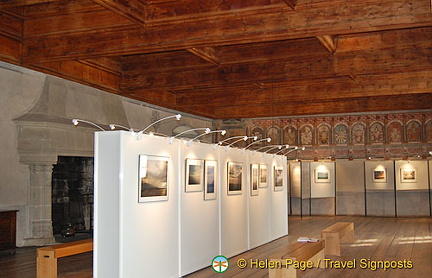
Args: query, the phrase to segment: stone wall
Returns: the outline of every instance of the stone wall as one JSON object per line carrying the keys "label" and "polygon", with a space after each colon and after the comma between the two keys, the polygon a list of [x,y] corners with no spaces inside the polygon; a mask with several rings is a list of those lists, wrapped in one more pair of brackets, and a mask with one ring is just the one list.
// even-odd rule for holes
{"label": "stone wall", "polygon": [[[178,112],[151,106],[145,103],[134,101],[76,83],[0,62],[0,100],[3,106],[0,110],[0,141],[2,145],[2,154],[0,158],[0,209],[17,209],[17,246],[42,245],[53,242],[52,223],[52,186],[51,182],[53,165],[57,164],[59,156],[70,156],[93,157],[94,132],[99,130],[90,124],[81,123],[76,128],[72,123],[72,118],[78,118],[92,122],[109,131],[109,124],[116,124],[139,131],[156,120]],[[183,114],[181,121],[170,120],[164,121],[149,130],[170,136],[174,129],[193,127],[212,127],[212,122],[208,119]]]}

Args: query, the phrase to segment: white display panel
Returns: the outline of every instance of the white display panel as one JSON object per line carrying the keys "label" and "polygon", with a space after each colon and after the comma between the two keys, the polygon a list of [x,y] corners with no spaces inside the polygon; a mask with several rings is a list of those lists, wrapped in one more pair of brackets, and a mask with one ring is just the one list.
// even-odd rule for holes
{"label": "white display panel", "polygon": [[[178,251],[179,239],[179,229],[178,225],[179,217],[179,195],[178,190],[179,170],[183,162],[179,160],[177,143],[169,144],[168,138],[160,138],[149,136],[143,136],[141,140],[137,140],[130,132],[120,132],[121,143],[120,178],[120,239],[120,278],[136,278],[145,276],[152,277],[178,277],[179,269],[179,255]],[[138,203],[138,157],[142,154],[169,158],[168,165],[168,199],[159,201]],[[176,263],[167,264],[167,261]]]}
{"label": "white display panel", "polygon": [[[248,165],[247,154],[238,149],[233,149],[226,151],[225,147],[219,147],[219,163],[218,168],[221,174],[220,178],[221,190],[219,191],[221,200],[221,255],[228,257],[236,255],[247,250],[248,248],[248,214],[247,201],[249,194],[247,189],[248,185],[247,180],[247,174]],[[228,162],[242,163],[243,168],[242,177],[242,187],[241,194],[228,195]]]}
{"label": "white display panel", "polygon": [[311,177],[311,198],[328,198],[335,197],[335,179],[334,162],[311,162],[310,165],[311,173],[310,171]]}
{"label": "white display panel", "polygon": [[[180,250],[181,272],[182,276],[207,266],[215,256],[219,255],[219,204],[220,190],[216,189],[216,199],[204,200],[204,186],[202,191],[186,192],[185,185],[187,179],[181,179],[180,194],[180,240],[181,252]],[[188,159],[192,159],[208,161],[218,161],[218,150],[213,150],[213,145],[193,143],[189,147],[184,144],[180,143],[180,161],[184,162]],[[181,163],[180,173],[184,176],[187,171],[185,168],[186,163]],[[216,183],[215,187],[218,187],[218,183]]]}
{"label": "white display panel", "polygon": [[[287,160],[285,156],[272,156],[272,168],[274,169],[275,166],[283,168],[283,182],[282,188],[275,191],[273,185],[272,188],[270,205],[271,203],[271,239],[273,240],[288,234],[288,209],[287,205],[288,191],[288,179]],[[272,175],[274,175],[274,171],[272,171]],[[273,176],[271,180],[275,180]]]}
{"label": "white display panel", "polygon": [[395,164],[396,188],[396,190],[425,190],[429,189],[428,180],[428,176],[427,161],[396,161]]}
{"label": "white display panel", "polygon": [[336,187],[337,192],[364,192],[365,190],[364,182],[365,178],[364,169],[365,165],[363,160],[336,160],[336,168],[337,174],[336,179],[337,189]]}
{"label": "white display panel", "polygon": [[[250,241],[249,248],[254,248],[271,240],[270,235],[271,229],[270,206],[270,196],[272,188],[271,186],[270,171],[267,171],[267,183],[266,187],[258,187],[258,195],[250,196],[249,201],[249,233]],[[271,166],[271,160],[269,155],[251,152],[248,151],[249,165],[253,164],[266,165],[269,170]],[[249,170],[249,176],[247,180],[251,180]],[[248,186],[249,190],[250,186]]]}
{"label": "white display panel", "polygon": [[394,161],[365,161],[365,172],[366,186],[366,190],[380,190],[393,191],[395,184],[394,175],[395,177],[394,168]]}
{"label": "white display panel", "polygon": [[94,234],[93,271],[94,277],[120,277],[120,239],[119,235],[120,231],[120,189],[119,185],[120,171],[120,137],[103,132],[95,132],[95,139],[94,184],[95,182],[94,193]]}
{"label": "white display panel", "polygon": [[[251,197],[248,179],[251,161],[264,165],[271,169],[275,166],[282,166],[286,174],[286,157],[267,154],[259,158],[260,153],[236,149],[214,148],[212,144],[193,143],[188,146],[184,145],[181,140],[174,140],[170,143],[169,138],[142,135],[139,139],[135,133],[123,131],[97,132],[95,138],[95,192],[94,277],[119,277],[123,278],[146,277],[180,277],[210,265],[212,259],[217,255],[222,254],[229,257],[287,234],[287,180],[285,175],[283,181],[283,191],[274,191],[272,171],[268,171],[268,187],[259,188],[259,194]],[[204,199],[204,191],[194,190],[186,191],[186,159],[209,161],[217,164],[215,195],[208,199]],[[241,178],[242,189],[241,194],[229,195],[227,189],[228,183],[227,164],[232,161],[241,163],[243,170]],[[157,191],[147,190],[150,185],[160,184]],[[151,165],[147,163],[153,158],[163,158]],[[163,167],[160,172],[148,167]],[[155,194],[164,198],[152,198]],[[165,182],[167,191],[165,196]],[[163,179],[158,173],[163,174]]]}
{"label": "white display panel", "polygon": [[302,197],[301,196],[301,166],[299,162],[295,162],[297,163],[291,163],[290,169],[291,173],[290,178],[291,176],[291,197],[298,198]]}

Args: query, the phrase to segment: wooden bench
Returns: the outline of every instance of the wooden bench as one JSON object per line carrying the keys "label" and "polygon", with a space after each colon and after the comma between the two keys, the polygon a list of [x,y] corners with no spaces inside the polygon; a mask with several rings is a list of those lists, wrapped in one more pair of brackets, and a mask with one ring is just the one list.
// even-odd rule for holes
{"label": "wooden bench", "polygon": [[57,259],[60,258],[83,253],[93,251],[93,239],[87,239],[68,243],[61,244],[38,248],[37,251],[37,278],[53,278],[57,277]]}
{"label": "wooden bench", "polygon": [[308,263],[310,264],[308,268],[324,267],[324,245],[323,240],[315,243],[302,243],[298,242],[285,248],[270,256],[270,262],[277,267],[269,267],[269,278],[280,278],[297,277],[297,270],[307,270],[301,268],[300,264],[304,264]]}
{"label": "wooden bench", "polygon": [[340,256],[340,243],[354,243],[354,223],[350,222],[338,222],[328,227],[322,231],[322,238],[325,242],[325,255],[333,255]]}

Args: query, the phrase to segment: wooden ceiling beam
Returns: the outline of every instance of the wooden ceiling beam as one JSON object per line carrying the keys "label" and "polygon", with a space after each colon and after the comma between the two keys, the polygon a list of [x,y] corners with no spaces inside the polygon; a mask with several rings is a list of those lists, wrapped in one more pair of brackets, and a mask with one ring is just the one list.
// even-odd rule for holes
{"label": "wooden ceiling beam", "polygon": [[[42,33],[38,36],[24,41],[23,50],[23,60],[30,62],[57,60],[82,59],[104,56],[110,56],[167,51],[209,46],[233,45],[242,43],[265,42],[318,36],[322,34],[349,34],[355,32],[363,32],[428,26],[432,25],[432,15],[427,9],[429,4],[425,1],[393,0],[355,1],[348,4],[342,0],[334,0],[324,6],[312,7],[308,9],[300,9],[294,13],[289,13],[277,8],[259,11],[232,13],[210,17],[200,17],[187,22],[181,20],[163,24],[159,22],[147,22],[145,29],[120,30],[96,30],[85,35],[81,34],[69,33],[47,36]],[[335,14],[339,16],[330,16]]]}
{"label": "wooden ceiling beam", "polygon": [[298,1],[296,0],[282,0],[293,10],[295,10],[295,8],[297,4]]}
{"label": "wooden ceiling beam", "polygon": [[215,48],[211,47],[203,47],[201,48],[191,48],[186,50],[189,51],[189,52],[213,64],[213,65],[220,66],[221,63],[220,60],[218,53]]}
{"label": "wooden ceiling beam", "polygon": [[[248,118],[271,117],[278,117],[298,115],[335,114],[374,112],[405,110],[411,110],[430,109],[430,103],[432,103],[432,93],[424,93],[426,94],[387,96],[366,97],[358,98],[344,99],[328,102],[310,102],[306,105],[302,102],[297,102],[279,103],[263,105],[235,106],[218,106],[214,108],[214,112],[209,116],[214,119],[227,119]],[[196,115],[205,112],[209,105],[192,106]]]}
{"label": "wooden ceiling beam", "polygon": [[184,106],[196,105],[202,103],[204,95],[206,103],[210,103],[216,106],[231,105],[248,105],[251,103],[259,103],[263,104],[274,101],[276,103],[303,102],[303,103],[329,101],[340,99],[364,97],[389,96],[394,96],[400,94],[420,94],[432,92],[432,82],[428,81],[432,79],[432,70],[412,73],[389,74],[375,75],[359,76],[356,82],[352,82],[348,77],[329,78],[310,81],[290,81],[274,83],[261,88],[256,87],[252,85],[246,86],[230,86],[211,88],[188,90],[182,90],[177,92],[177,105]]}
{"label": "wooden ceiling beam", "polygon": [[115,13],[128,19],[133,22],[141,25],[145,25],[146,4],[138,0],[126,0],[128,1],[120,0],[91,0],[94,2],[102,6]]}
{"label": "wooden ceiling beam", "polygon": [[337,48],[337,38],[336,36],[324,35],[319,35],[321,36],[317,36],[317,38],[320,42],[331,54],[335,53],[335,52]]}
{"label": "wooden ceiling beam", "polygon": [[257,63],[239,64],[214,68],[202,68],[164,72],[162,68],[158,71],[144,75],[139,72],[123,72],[121,88],[125,90],[133,90],[139,88],[155,89],[160,88],[166,88],[172,90],[209,87],[226,84],[239,84],[262,82],[272,82],[277,81],[322,78],[341,76],[365,74],[398,73],[409,71],[429,70],[432,63],[432,48],[419,48],[415,47],[400,49],[389,49],[377,51],[366,51],[338,54],[315,61],[307,60],[293,61],[281,59]]}
{"label": "wooden ceiling beam", "polygon": [[40,4],[59,1],[57,0],[3,0],[1,1],[0,2],[0,8],[7,7],[25,6],[29,5]]}
{"label": "wooden ceiling beam", "polygon": [[15,64],[19,64],[21,55],[20,48],[21,50],[21,45],[20,41],[4,35],[0,33],[0,60]]}
{"label": "wooden ceiling beam", "polygon": [[[245,45],[225,46],[217,49],[219,64],[222,66],[232,65],[242,63],[249,63],[266,62],[272,60],[285,60],[295,61],[308,59],[317,60],[328,57],[328,52],[313,38],[292,41],[293,40],[251,44]],[[197,57],[193,57],[185,51],[174,51],[151,54],[123,56],[123,70],[129,74],[138,71],[144,74],[148,73],[152,74],[156,71],[161,71],[166,72],[182,70],[195,70],[201,68],[209,68],[208,63],[203,63],[203,60]]]}
{"label": "wooden ceiling beam", "polygon": [[23,20],[15,16],[0,10],[0,34],[7,36],[16,40],[21,40],[22,36],[23,28]]}

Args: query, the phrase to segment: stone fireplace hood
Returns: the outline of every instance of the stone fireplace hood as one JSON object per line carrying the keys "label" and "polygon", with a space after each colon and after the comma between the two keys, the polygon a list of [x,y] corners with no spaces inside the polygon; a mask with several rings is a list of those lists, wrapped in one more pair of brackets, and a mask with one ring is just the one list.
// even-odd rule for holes
{"label": "stone fireplace hood", "polygon": [[40,97],[32,108],[25,114],[13,120],[17,126],[17,146],[20,163],[28,166],[28,191],[26,211],[21,212],[21,222],[26,223],[26,227],[18,227],[24,230],[22,244],[26,246],[48,244],[53,242],[51,188],[53,165],[57,163],[58,156],[70,156],[93,157],[94,149],[94,128],[85,124],[75,127],[72,123],[72,118],[79,118],[94,122],[106,129],[111,122],[128,126],[127,120],[123,105],[120,97],[103,92],[99,92],[92,88],[54,77],[47,76]]}

